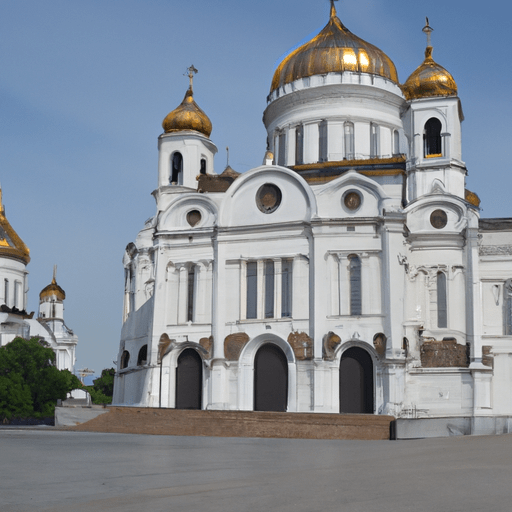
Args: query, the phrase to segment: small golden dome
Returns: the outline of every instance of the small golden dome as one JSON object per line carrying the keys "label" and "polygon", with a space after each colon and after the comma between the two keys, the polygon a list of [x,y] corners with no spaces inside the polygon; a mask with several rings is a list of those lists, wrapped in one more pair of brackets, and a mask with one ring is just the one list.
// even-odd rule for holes
{"label": "small golden dome", "polygon": [[271,92],[286,84],[302,78],[334,72],[338,73],[347,71],[367,73],[381,76],[398,84],[398,75],[394,64],[386,54],[376,47],[353,34],[345,27],[337,16],[335,8],[332,1],[330,20],[321,32],[310,41],[289,54],[280,64],[274,74],[271,87]]}
{"label": "small golden dome", "polygon": [[176,132],[186,130],[191,130],[199,132],[209,137],[212,130],[212,123],[208,117],[196,103],[193,98],[193,92],[192,87],[189,87],[181,104],[177,108],[167,115],[162,124],[165,133]]}
{"label": "small golden dome", "polygon": [[432,57],[433,46],[427,46],[425,53],[425,60],[410,76],[407,80],[401,87],[404,94],[407,100],[440,96],[457,96],[458,91],[456,83],[451,74],[444,68],[436,63]]}
{"label": "small golden dome", "polygon": [[65,293],[63,289],[57,284],[55,277],[53,277],[52,282],[41,291],[39,296],[41,301],[45,298],[48,298],[54,296],[61,301],[65,300]]}

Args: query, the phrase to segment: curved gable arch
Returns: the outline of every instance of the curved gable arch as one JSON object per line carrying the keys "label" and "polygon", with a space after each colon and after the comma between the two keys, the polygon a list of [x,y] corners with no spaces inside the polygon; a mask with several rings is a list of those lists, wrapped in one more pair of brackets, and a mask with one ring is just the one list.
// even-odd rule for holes
{"label": "curved gable arch", "polygon": [[[286,222],[301,221],[307,222],[316,216],[317,208],[315,196],[309,185],[300,175],[283,167],[273,166],[261,166],[245,173],[238,178],[226,192],[220,208],[219,219],[219,226],[230,227],[240,225],[257,225]],[[277,187],[280,193],[280,205],[270,212],[264,212],[258,206],[258,192],[265,184]]]}
{"label": "curved gable arch", "polygon": [[160,214],[157,227],[158,231],[177,230],[188,230],[196,228],[213,227],[217,222],[218,213],[216,204],[209,198],[203,195],[197,194],[184,194],[172,202],[165,211]]}

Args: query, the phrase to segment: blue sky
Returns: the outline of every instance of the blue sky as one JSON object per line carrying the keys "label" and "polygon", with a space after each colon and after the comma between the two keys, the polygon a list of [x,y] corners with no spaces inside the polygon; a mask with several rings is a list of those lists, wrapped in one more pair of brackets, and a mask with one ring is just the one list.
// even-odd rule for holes
{"label": "blue sky", "polygon": [[[29,310],[37,310],[39,291],[51,281],[53,265],[58,264],[58,283],[66,290],[66,321],[79,337],[77,366],[94,368],[98,374],[116,358],[121,325],[123,286],[122,256],[125,247],[156,209],[151,194],[157,184],[157,139],[163,118],[181,102],[189,82],[183,74],[192,63],[199,71],[195,81],[195,99],[213,122],[212,140],[220,149],[214,166],[221,173],[226,164],[225,147],[230,146],[230,165],[240,173],[262,163],[266,134],[261,120],[274,69],[282,56],[302,39],[319,31],[328,22],[329,0],[199,0],[186,2],[174,0],[0,0],[0,179],[8,219],[31,250]],[[512,4],[496,1],[432,0],[427,3],[407,0],[341,0],[336,3],[339,17],[352,32],[382,49],[395,62],[402,83],[422,61],[426,38],[421,30],[428,15],[433,29],[434,59],[450,71],[457,82],[465,116],[463,127],[463,156],[469,171],[467,187],[481,195],[483,217],[512,217],[512,205],[509,200],[512,179],[508,164],[512,135],[510,89],[511,78],[509,25]]]}

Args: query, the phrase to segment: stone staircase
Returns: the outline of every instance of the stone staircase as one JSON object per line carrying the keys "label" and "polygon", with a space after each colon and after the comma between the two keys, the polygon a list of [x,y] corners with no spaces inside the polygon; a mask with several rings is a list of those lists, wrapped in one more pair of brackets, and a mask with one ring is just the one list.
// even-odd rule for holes
{"label": "stone staircase", "polygon": [[394,418],[390,416],[347,414],[257,412],[249,411],[211,411],[141,408],[110,406],[108,412],[82,424],[70,428],[68,430],[99,432],[187,436],[248,437],[316,439],[388,440],[394,424]]}

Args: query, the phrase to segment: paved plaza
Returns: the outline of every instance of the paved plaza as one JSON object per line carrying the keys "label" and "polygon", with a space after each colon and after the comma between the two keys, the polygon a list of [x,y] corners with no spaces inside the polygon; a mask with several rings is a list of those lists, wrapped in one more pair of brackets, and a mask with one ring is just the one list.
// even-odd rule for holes
{"label": "paved plaza", "polygon": [[482,437],[459,437],[405,441],[353,441],[184,437],[111,434],[0,428],[0,508],[1,512],[22,511],[172,511],[185,510],[193,512],[258,511],[301,512],[329,511],[364,512],[401,512],[510,511],[512,506],[512,436]]}

